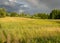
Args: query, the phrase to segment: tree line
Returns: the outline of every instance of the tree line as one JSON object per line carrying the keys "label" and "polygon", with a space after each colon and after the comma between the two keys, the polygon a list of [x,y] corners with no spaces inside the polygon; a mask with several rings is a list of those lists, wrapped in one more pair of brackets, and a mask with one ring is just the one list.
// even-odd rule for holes
{"label": "tree line", "polygon": [[6,8],[0,8],[0,18],[5,17],[25,17],[38,19],[60,19],[60,10],[56,9],[53,10],[49,13],[51,14],[41,13],[37,13],[30,15],[32,14],[21,13],[19,14],[15,12],[8,12],[4,9]]}

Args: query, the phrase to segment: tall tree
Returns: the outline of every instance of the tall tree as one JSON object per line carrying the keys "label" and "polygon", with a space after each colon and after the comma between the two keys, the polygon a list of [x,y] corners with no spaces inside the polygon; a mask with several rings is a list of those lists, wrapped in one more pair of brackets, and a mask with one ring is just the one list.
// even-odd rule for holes
{"label": "tall tree", "polygon": [[0,17],[5,17],[6,15],[6,10],[4,8],[0,8]]}
{"label": "tall tree", "polygon": [[52,12],[50,14],[50,19],[60,19],[60,10],[52,10]]}

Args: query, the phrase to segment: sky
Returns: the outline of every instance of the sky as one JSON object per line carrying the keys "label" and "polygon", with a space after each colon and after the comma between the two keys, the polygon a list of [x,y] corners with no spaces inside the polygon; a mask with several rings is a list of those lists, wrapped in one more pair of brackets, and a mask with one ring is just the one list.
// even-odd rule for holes
{"label": "sky", "polygon": [[[13,9],[18,12],[27,12],[32,13],[41,12],[46,13],[50,13],[52,9],[60,9],[60,0],[0,0],[0,5],[2,5],[9,6]],[[9,9],[9,8],[8,7],[8,9]],[[14,8],[15,8],[16,9],[14,9]]]}

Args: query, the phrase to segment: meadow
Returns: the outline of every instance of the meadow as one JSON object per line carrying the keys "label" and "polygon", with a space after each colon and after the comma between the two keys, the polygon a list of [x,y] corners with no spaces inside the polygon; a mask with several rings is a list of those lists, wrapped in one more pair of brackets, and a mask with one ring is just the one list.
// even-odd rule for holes
{"label": "meadow", "polygon": [[60,43],[60,22],[59,18],[58,20],[55,20],[51,19],[53,20],[49,19],[33,19],[29,18],[15,17],[7,17],[3,18],[0,18],[0,43]]}

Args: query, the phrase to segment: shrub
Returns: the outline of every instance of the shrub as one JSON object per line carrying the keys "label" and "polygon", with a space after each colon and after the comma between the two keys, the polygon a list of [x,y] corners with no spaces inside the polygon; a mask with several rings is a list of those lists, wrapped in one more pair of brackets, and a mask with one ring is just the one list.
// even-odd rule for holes
{"label": "shrub", "polygon": [[41,19],[48,19],[49,15],[44,13],[39,13],[32,15],[31,19],[32,18],[36,18]]}
{"label": "shrub", "polygon": [[11,12],[10,15],[10,17],[17,17],[19,15],[15,12]]}

